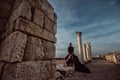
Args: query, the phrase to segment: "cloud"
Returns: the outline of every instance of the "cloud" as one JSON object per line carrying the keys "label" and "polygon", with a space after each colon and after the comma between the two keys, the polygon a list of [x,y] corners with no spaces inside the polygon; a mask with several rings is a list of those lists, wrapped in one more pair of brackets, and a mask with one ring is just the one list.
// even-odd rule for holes
{"label": "cloud", "polygon": [[[108,34],[109,35],[110,33],[111,35],[113,31],[113,33],[118,33],[119,31],[119,27],[120,23],[119,25],[119,19],[115,19],[115,20],[104,21],[100,22],[96,22],[92,24],[89,25],[89,24],[85,26],[85,27],[81,29],[84,33],[85,31],[85,35],[89,35],[89,38],[93,36],[93,38],[96,38],[94,36],[101,36],[99,35],[103,36],[102,35],[104,36]],[[88,38],[88,37],[87,36],[87,38]]]}
{"label": "cloud", "polygon": [[119,33],[120,27],[120,7],[117,5],[116,4],[120,1],[118,0],[80,0],[69,0],[71,1],[65,0],[49,0],[52,4],[54,7],[58,17],[57,25],[58,29],[57,28],[57,33],[56,38],[57,36],[57,41],[56,48],[57,46],[56,56],[62,56],[66,55],[69,42],[72,42],[76,50],[75,49],[75,53],[77,53],[77,42],[76,31],[80,31],[84,33],[82,35],[83,43],[90,41],[92,44],[93,54],[100,53],[106,53],[112,50],[118,50],[120,47],[119,41],[120,39],[119,34],[120,36],[120,31]]}
{"label": "cloud", "polygon": [[[82,35],[83,42],[86,43],[88,41],[90,41],[92,44],[94,50],[93,51],[94,55],[97,51],[97,53],[106,53],[111,51],[111,49],[113,50],[117,48],[120,45],[116,45],[115,42],[118,43],[120,39],[119,36],[120,35],[119,30],[119,26],[120,24],[118,22],[120,21],[116,19],[117,20],[113,20],[107,21],[99,22],[99,25],[98,23],[94,23],[90,25],[84,26],[83,28],[77,27],[68,28],[64,27],[58,27],[58,31],[57,36],[56,34],[58,40],[57,43],[57,57],[59,54],[59,56],[67,53],[67,49],[69,42],[73,42],[74,44],[75,50],[76,48],[75,53],[77,53],[77,38],[75,32],[77,31],[85,31]],[[87,31],[88,30],[90,34],[89,35],[86,31]],[[112,46],[118,46],[116,47],[110,47]],[[100,25],[99,27],[97,26]],[[102,30],[99,29],[101,28]],[[115,37],[115,41],[114,39]],[[86,33],[88,34],[85,34]]]}
{"label": "cloud", "polygon": [[119,2],[116,0],[114,1],[110,1],[109,4],[111,5],[115,5]]}
{"label": "cloud", "polygon": [[57,38],[57,42],[56,46],[57,52],[58,54],[56,55],[60,55],[59,56],[63,54],[67,53],[67,48],[70,42],[73,42],[73,40],[71,36],[73,33],[73,32],[63,27],[58,27],[58,31],[56,36]]}

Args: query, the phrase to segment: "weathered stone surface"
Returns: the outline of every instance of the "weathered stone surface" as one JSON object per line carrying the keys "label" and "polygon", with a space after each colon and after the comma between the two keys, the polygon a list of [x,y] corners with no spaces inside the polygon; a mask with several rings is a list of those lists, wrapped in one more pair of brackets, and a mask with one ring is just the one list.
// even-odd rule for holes
{"label": "weathered stone surface", "polygon": [[48,40],[52,42],[56,42],[56,38],[54,34],[42,28],[37,25],[36,25],[31,22],[30,22],[27,20],[20,18],[19,18],[16,23],[16,25],[15,30],[19,30],[24,32],[28,34],[32,34],[31,35],[39,37],[43,39]]}
{"label": "weathered stone surface", "polygon": [[42,44],[43,48],[44,55],[45,55],[43,59],[48,59],[55,58],[55,53],[56,47],[55,49],[55,44],[48,41],[42,41],[43,46]]}
{"label": "weathered stone surface", "polygon": [[52,33],[56,34],[56,30],[57,32],[56,28],[56,24],[47,17],[45,17],[45,29],[51,32]]}
{"label": "weathered stone surface", "polygon": [[26,62],[11,64],[9,64],[5,66],[5,70],[3,74],[3,79],[1,80],[50,80],[52,77],[53,79],[52,80],[55,80],[55,78],[53,78],[54,77],[50,75],[54,73],[52,73],[51,61],[38,61],[32,62],[34,61],[30,62]]}
{"label": "weathered stone surface", "polygon": [[50,80],[53,80],[54,78],[55,77],[56,78],[55,74],[56,76],[56,60],[52,60],[52,72],[51,77],[52,75],[53,79]]}
{"label": "weathered stone surface", "polygon": [[52,6],[49,4],[47,0],[0,0],[0,9],[4,11],[2,12],[0,12],[0,80],[55,80],[55,75],[56,69],[55,61],[53,60],[55,57],[55,50],[56,36],[55,38],[56,30],[56,21],[57,17]]}
{"label": "weathered stone surface", "polygon": [[4,29],[7,22],[7,20],[5,19],[0,19],[0,34],[2,31],[3,33],[5,29]]}
{"label": "weathered stone surface", "polygon": [[55,23],[53,28],[54,30],[54,34],[58,33],[57,32],[57,24]]}
{"label": "weathered stone surface", "polygon": [[57,15],[58,14],[54,13],[54,21],[56,25],[57,23]]}
{"label": "weathered stone surface", "polygon": [[54,34],[46,30],[43,30],[42,36],[43,38],[52,42],[56,42],[56,38]]}
{"label": "weathered stone surface", "polygon": [[2,69],[5,63],[4,62],[0,62],[0,78],[2,74]]}
{"label": "weathered stone surface", "polygon": [[47,16],[53,21],[55,21],[55,17],[54,13],[53,9],[54,10],[52,6],[51,6],[47,0],[41,0],[42,4],[41,3],[41,7]]}
{"label": "weathered stone surface", "polygon": [[28,39],[26,49],[24,56],[24,61],[37,61],[43,59],[51,59],[55,58],[55,44],[48,41],[41,40],[41,39],[30,36],[29,38],[28,36]]}
{"label": "weathered stone surface", "polygon": [[31,20],[31,15],[32,17],[31,10],[31,6],[27,0],[16,0],[15,4],[11,12],[10,18],[9,19],[5,27],[5,31],[6,30],[2,35],[1,38],[3,39],[4,38],[10,34],[14,31],[14,26],[15,22],[18,17],[23,17],[29,20]]}
{"label": "weathered stone surface", "polygon": [[11,9],[11,5],[3,0],[0,0],[0,16],[3,17],[8,17]]}
{"label": "weathered stone surface", "polygon": [[45,16],[43,12],[37,9],[35,9],[34,14],[33,22],[39,25],[41,26],[39,27],[43,27],[44,22],[44,18]]}
{"label": "weathered stone surface", "polygon": [[4,62],[0,62],[0,80],[2,80],[2,77],[4,65],[5,63]]}
{"label": "weathered stone surface", "polygon": [[41,10],[42,9],[44,11],[45,15],[49,17],[52,21],[56,22],[56,18],[53,7],[51,6],[47,0],[33,0],[35,1],[30,0],[29,1],[33,7],[35,7]]}
{"label": "weathered stone surface", "polygon": [[32,17],[31,10],[31,6],[27,0],[20,0],[18,1],[16,0],[16,2],[14,6],[12,11],[13,11],[11,15],[10,20],[11,22],[16,20],[19,16],[21,16],[29,20],[31,20],[31,15]]}
{"label": "weathered stone surface", "polygon": [[25,52],[24,57],[24,61],[34,61],[42,59],[44,55],[43,50],[42,43],[41,39],[30,36],[29,35],[28,39]]}
{"label": "weathered stone surface", "polygon": [[17,31],[11,34],[2,41],[0,47],[0,59],[1,61],[12,62],[18,62],[22,61],[24,53],[25,45],[26,45],[27,37],[26,35],[20,32]]}
{"label": "weathered stone surface", "polygon": [[[8,34],[10,34],[15,31],[14,30],[13,27],[14,29],[13,25],[14,27],[14,23],[9,23],[11,24],[6,24],[5,28],[4,26],[4,32],[2,29],[3,32],[1,36],[1,39],[3,39],[8,36],[10,35]],[[6,29],[6,27],[7,27],[7,28]]]}
{"label": "weathered stone surface", "polygon": [[14,4],[15,0],[4,0],[6,1],[12,5]]}

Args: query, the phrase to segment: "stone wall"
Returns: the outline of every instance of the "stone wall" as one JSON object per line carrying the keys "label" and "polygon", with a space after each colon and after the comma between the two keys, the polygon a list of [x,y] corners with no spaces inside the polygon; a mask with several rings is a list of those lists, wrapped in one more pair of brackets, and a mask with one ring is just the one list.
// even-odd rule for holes
{"label": "stone wall", "polygon": [[47,0],[0,0],[0,80],[55,80],[55,55],[56,48],[55,50],[56,36],[55,38],[56,30],[56,20],[57,18],[53,8],[48,2]]}

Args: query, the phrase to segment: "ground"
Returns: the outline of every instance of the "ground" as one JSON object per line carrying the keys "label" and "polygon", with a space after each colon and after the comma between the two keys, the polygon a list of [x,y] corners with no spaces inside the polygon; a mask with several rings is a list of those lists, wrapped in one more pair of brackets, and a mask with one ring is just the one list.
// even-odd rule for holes
{"label": "ground", "polygon": [[[120,80],[120,66],[113,63],[110,63],[102,59],[100,60],[94,60],[91,62],[85,65],[91,70],[91,73],[89,74],[84,73],[74,72],[74,74],[70,77],[65,77],[65,80]],[[61,61],[61,63],[59,60],[60,64],[61,64],[65,61]],[[58,65],[58,62],[57,63]]]}

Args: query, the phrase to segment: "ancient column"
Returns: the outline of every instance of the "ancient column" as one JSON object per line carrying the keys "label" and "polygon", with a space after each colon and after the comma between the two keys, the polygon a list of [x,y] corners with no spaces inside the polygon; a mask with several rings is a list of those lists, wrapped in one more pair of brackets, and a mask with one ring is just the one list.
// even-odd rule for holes
{"label": "ancient column", "polygon": [[88,42],[86,43],[87,47],[86,48],[87,52],[87,56],[88,60],[91,60],[92,58],[91,51],[91,47],[90,42]]}
{"label": "ancient column", "polygon": [[82,32],[76,32],[77,36],[78,44],[78,51],[79,59],[81,63],[84,63],[83,51],[82,44],[82,39],[81,38]]}
{"label": "ancient column", "polygon": [[89,50],[86,44],[86,51],[87,61],[89,61]]}
{"label": "ancient column", "polygon": [[92,43],[88,42],[89,44],[89,49],[90,55],[89,53],[90,57],[90,61],[92,59],[92,55],[91,44]]}
{"label": "ancient column", "polygon": [[84,61],[87,62],[87,57],[86,48],[86,44],[83,44],[83,51]]}

